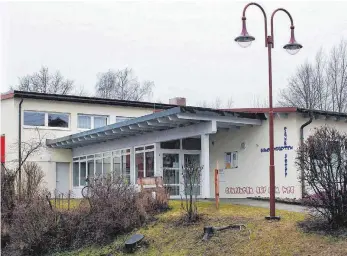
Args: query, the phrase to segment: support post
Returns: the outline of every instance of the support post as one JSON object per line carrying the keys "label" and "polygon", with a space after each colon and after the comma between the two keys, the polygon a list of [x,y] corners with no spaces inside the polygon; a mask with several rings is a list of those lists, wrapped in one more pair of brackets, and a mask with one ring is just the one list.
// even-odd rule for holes
{"label": "support post", "polygon": [[215,170],[215,197],[216,205],[216,209],[219,209],[219,172],[218,168],[216,169]]}
{"label": "support post", "polygon": [[203,166],[201,177],[202,195],[203,198],[210,198],[210,171],[209,152],[209,136],[208,134],[205,134],[201,135],[201,166]]}

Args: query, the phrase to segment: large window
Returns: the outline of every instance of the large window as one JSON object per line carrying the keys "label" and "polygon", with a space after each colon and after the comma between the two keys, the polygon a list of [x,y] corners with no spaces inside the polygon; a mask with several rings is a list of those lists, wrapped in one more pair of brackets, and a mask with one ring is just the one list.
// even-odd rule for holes
{"label": "large window", "polygon": [[117,177],[122,176],[126,182],[130,182],[130,149],[125,149],[123,150],[118,150],[113,152],[109,152],[79,157],[73,157],[73,186],[78,187],[87,185],[86,179],[87,177],[91,181],[95,178],[103,176],[109,175],[113,172]]}
{"label": "large window", "polygon": [[48,126],[51,127],[61,127],[68,128],[69,126],[69,116],[68,114],[52,113],[48,113]]}
{"label": "large window", "polygon": [[27,126],[43,127],[64,128],[69,128],[69,125],[70,115],[66,113],[60,113],[44,112],[28,111],[24,111],[24,125]]}
{"label": "large window", "polygon": [[139,147],[135,148],[135,180],[137,180],[137,178],[148,177],[153,177],[154,175],[154,166],[155,162],[154,149],[154,145],[146,145],[148,146]]}
{"label": "large window", "polygon": [[92,129],[102,127],[107,125],[108,121],[108,116],[86,115],[88,114],[78,114],[78,128],[81,129]]}
{"label": "large window", "polygon": [[40,112],[24,111],[24,125],[33,126],[45,126],[45,113]]}

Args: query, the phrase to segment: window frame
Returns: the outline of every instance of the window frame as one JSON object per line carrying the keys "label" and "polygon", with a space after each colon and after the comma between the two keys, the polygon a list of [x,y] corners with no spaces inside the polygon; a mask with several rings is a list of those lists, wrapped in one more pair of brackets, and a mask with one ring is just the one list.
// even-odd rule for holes
{"label": "window frame", "polygon": [[[237,151],[227,151],[229,152],[224,152],[224,169],[228,170],[229,169],[236,169],[240,166],[238,164],[239,156],[239,152]],[[230,161],[230,166],[231,167],[227,168],[227,163],[226,158],[227,154],[230,154],[230,158],[231,162]],[[236,157],[235,161],[234,158],[234,157]]]}
{"label": "window frame", "polygon": [[[101,117],[106,118],[106,126],[110,124],[110,116],[108,115],[91,114],[79,113],[77,113],[77,129],[81,131],[91,130],[92,129],[96,129],[95,126],[95,120],[94,122],[95,117]],[[87,116],[91,118],[91,128],[80,128],[79,125],[79,116]],[[99,128],[98,126],[97,128]]]}
{"label": "window frame", "polygon": [[[55,130],[71,130],[71,113],[64,112],[48,111],[30,110],[23,110],[22,125],[23,128],[33,129],[34,128],[42,129]],[[26,125],[24,122],[24,120],[25,112],[42,113],[44,114],[44,125],[42,126]],[[53,114],[60,115],[58,114],[67,115],[68,117],[68,127],[56,127],[48,126],[48,118],[49,114]]]}
{"label": "window frame", "polygon": [[[97,160],[101,160],[101,175],[105,175],[104,168],[104,159],[106,158],[110,158],[111,172],[112,173],[114,172],[113,167],[113,157],[116,156],[123,157],[121,156],[131,155],[131,151],[130,148],[124,148],[120,149],[110,151],[100,152],[99,152],[92,154],[82,155],[73,157],[72,166],[76,163],[78,163],[78,186],[74,186],[73,181],[73,168],[72,171],[72,188],[75,189],[82,188],[86,185],[81,185],[81,176],[80,178],[81,170],[81,162],[87,163],[86,164],[86,177],[88,177],[89,170],[88,166],[88,162],[94,161],[93,162],[93,168],[94,166],[93,174],[93,178],[95,178],[96,163]],[[130,167],[129,174],[129,181],[130,183],[130,179],[131,169]],[[121,163],[121,170],[123,174],[123,169],[122,164]],[[131,156],[130,158],[130,166],[131,164]],[[124,170],[125,174],[127,170]]]}
{"label": "window frame", "polygon": [[[28,110],[24,110],[23,113],[23,126],[26,127],[45,127],[46,125],[46,113],[43,111],[36,111]],[[27,112],[40,114],[44,114],[44,122],[43,126],[29,125],[25,124],[25,115]]]}
{"label": "window frame", "polygon": [[[153,162],[153,173],[154,171],[153,177],[155,177],[156,170],[156,166],[155,162],[156,154],[155,155],[156,149],[156,145],[154,144],[145,144],[147,145],[142,145],[134,147],[134,159],[135,183],[138,178],[136,167],[136,154],[138,154],[142,153],[143,155],[143,164],[144,168],[143,173],[144,178],[148,177],[147,176],[146,163],[146,152],[153,152],[154,159]],[[150,146],[150,147],[153,147],[149,149],[145,149]]]}

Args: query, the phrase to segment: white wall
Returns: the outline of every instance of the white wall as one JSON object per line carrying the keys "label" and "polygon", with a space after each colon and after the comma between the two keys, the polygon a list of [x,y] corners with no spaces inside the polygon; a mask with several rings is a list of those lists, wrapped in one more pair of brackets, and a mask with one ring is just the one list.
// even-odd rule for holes
{"label": "white wall", "polygon": [[[211,195],[214,196],[214,169],[218,160],[220,169],[224,167],[224,152],[239,151],[238,168],[225,170],[220,177],[220,198],[237,198],[257,196],[265,197],[269,197],[269,152],[261,153],[261,148],[265,148],[269,147],[268,122],[264,121],[262,126],[258,127],[241,127],[239,130],[235,129],[228,131],[218,131],[216,135],[211,135],[210,142],[210,181]],[[289,113],[288,118],[275,116],[275,146],[283,146],[284,142],[284,127],[287,127],[287,145],[295,147],[291,150],[275,151],[275,161],[276,197],[287,198],[301,198],[301,184],[298,179],[300,174],[295,164],[296,152],[300,142],[300,126],[308,120],[298,113]],[[324,125],[332,126],[343,132],[347,132],[347,123],[344,121],[336,121],[332,119],[326,120],[315,120],[308,126],[304,130],[304,138],[306,138],[314,132],[314,128]],[[287,176],[285,176],[285,170],[284,155],[287,154]],[[240,147],[242,142],[246,142],[246,149],[241,151]]]}
{"label": "white wall", "polygon": [[[224,168],[224,152],[238,151],[238,168],[224,170],[224,174],[220,175],[220,198],[240,198],[254,196],[268,197],[269,177],[269,152],[261,152],[261,148],[269,148],[268,133],[268,122],[264,121],[262,126],[250,127],[242,127],[239,129],[234,129],[227,131],[219,131],[216,135],[211,135],[210,142],[210,167],[215,168],[217,160],[219,163],[219,168]],[[287,145],[295,147],[291,150],[275,151],[275,175],[277,190],[276,197],[283,197],[298,198],[301,194],[300,185],[298,181],[298,174],[294,165],[295,153],[295,149],[298,144],[298,134],[295,116],[295,113],[292,113],[286,118],[275,117],[275,129],[274,133],[275,139],[274,143],[275,147],[280,146],[284,146],[284,127],[287,127]],[[214,196],[214,172],[211,170],[210,182],[211,196]],[[285,166],[284,157],[287,153],[288,165],[287,176],[285,176]],[[242,151],[241,146],[241,142],[245,142],[246,148]]]}
{"label": "white wall", "polygon": [[[153,109],[138,108],[130,107],[104,105],[55,101],[24,99],[22,106],[22,111],[30,110],[34,111],[66,113],[70,113],[70,127],[66,129],[43,127],[37,129],[24,127],[22,129],[22,141],[27,142],[33,139],[38,139],[38,131],[41,137],[48,139],[52,139],[76,133],[80,131],[77,127],[77,113],[100,115],[109,115],[109,123],[114,123],[116,120],[116,116],[136,117],[148,114],[153,113]],[[18,159],[18,149],[17,145],[18,139],[18,108],[20,99],[14,98],[1,101],[1,133],[6,135],[6,164],[9,165],[11,160]],[[42,168],[45,174],[45,181],[48,188],[52,191],[55,189],[56,170],[55,165],[56,162],[72,162],[72,153],[70,149],[51,149],[45,148],[28,159],[28,161],[36,161]],[[24,114],[22,113],[22,126],[23,124],[23,118]],[[71,182],[71,174],[70,176],[70,184]]]}

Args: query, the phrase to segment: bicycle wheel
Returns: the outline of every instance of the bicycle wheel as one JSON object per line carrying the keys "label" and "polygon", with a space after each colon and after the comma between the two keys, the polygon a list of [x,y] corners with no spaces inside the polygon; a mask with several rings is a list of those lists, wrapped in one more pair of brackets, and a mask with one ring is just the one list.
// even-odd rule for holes
{"label": "bicycle wheel", "polygon": [[92,194],[91,195],[92,191],[92,188],[89,186],[85,186],[82,190],[81,192],[84,199],[85,198],[90,198]]}

